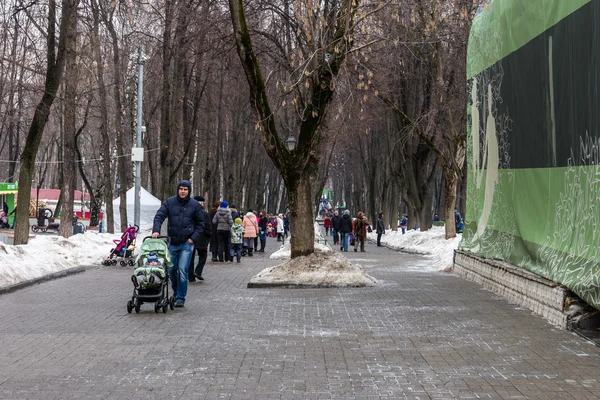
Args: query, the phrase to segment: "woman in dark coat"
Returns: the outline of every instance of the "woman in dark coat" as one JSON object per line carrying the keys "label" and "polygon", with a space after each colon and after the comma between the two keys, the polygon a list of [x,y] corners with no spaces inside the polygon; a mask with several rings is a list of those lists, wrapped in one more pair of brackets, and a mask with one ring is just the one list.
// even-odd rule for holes
{"label": "woman in dark coat", "polygon": [[382,234],[385,234],[384,224],[382,219],[383,215],[383,213],[379,213],[376,225],[377,241],[377,246],[381,248],[381,238]]}

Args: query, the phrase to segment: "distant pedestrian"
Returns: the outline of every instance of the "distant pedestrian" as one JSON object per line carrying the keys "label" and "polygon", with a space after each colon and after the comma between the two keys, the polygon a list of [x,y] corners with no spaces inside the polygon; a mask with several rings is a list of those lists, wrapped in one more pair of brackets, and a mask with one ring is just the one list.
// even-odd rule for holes
{"label": "distant pedestrian", "polygon": [[176,300],[175,307],[184,307],[188,283],[188,270],[191,256],[194,250],[194,244],[198,241],[204,230],[204,216],[202,212],[202,208],[198,202],[190,197],[191,189],[191,182],[183,180],[177,185],[177,195],[170,197],[161,205],[154,218],[152,238],[160,236],[161,227],[165,219],[168,219],[168,235],[170,239],[169,251],[173,265],[169,270],[171,280]]}
{"label": "distant pedestrian", "polygon": [[247,255],[252,258],[253,255],[254,241],[258,234],[258,223],[255,215],[252,210],[249,210],[242,221],[242,225],[244,229],[243,243],[247,250]]}
{"label": "distant pedestrian", "polygon": [[215,262],[218,261],[218,246],[217,225],[212,223],[213,218],[216,214],[220,204],[220,200],[214,200],[211,209],[209,213],[209,217],[211,221],[212,231],[210,243],[210,247],[212,255],[211,261]]}
{"label": "distant pedestrian", "polygon": [[340,216],[338,211],[335,211],[334,215],[331,220],[331,224],[333,239],[334,245],[340,243],[340,232],[341,216]]}
{"label": "distant pedestrian", "polygon": [[385,234],[384,224],[382,219],[383,217],[383,213],[378,213],[378,218],[376,224],[377,242],[377,246],[381,248],[381,238],[382,234]]}
{"label": "distant pedestrian", "polygon": [[406,232],[408,220],[406,215],[403,215],[402,219],[401,220],[400,226],[402,231],[402,234],[405,234]]}
{"label": "distant pedestrian", "polygon": [[229,205],[226,201],[221,201],[219,207],[212,221],[213,225],[217,225],[217,237],[218,241],[217,256],[219,262],[223,262],[228,261],[229,257],[230,243],[230,233],[233,222]]}
{"label": "distant pedestrian", "polygon": [[288,238],[289,233],[290,229],[290,220],[289,215],[290,214],[286,213],[283,218],[284,228],[284,238]]}
{"label": "distant pedestrian", "polygon": [[328,216],[330,215],[326,215],[323,222],[324,229],[325,227],[326,236],[329,236],[329,231],[331,224],[331,218]]}
{"label": "distant pedestrian", "polygon": [[194,283],[196,279],[201,280],[205,280],[202,276],[203,269],[206,263],[208,250],[208,246],[211,240],[212,234],[212,222],[208,212],[204,208],[205,200],[203,196],[195,196],[194,199],[199,202],[202,208],[205,224],[205,228],[198,241],[196,241],[194,246],[199,260],[195,266],[194,253],[192,255],[188,275],[188,280]]}
{"label": "distant pedestrian", "polygon": [[266,244],[268,219],[267,216],[266,211],[262,210],[260,214],[258,222],[259,232],[259,238],[261,247],[260,248],[257,252],[264,252],[264,251]]}
{"label": "distant pedestrian", "polygon": [[462,218],[459,212],[455,209],[454,212],[455,219],[456,231],[458,233],[462,233],[464,228],[464,226]]}
{"label": "distant pedestrian", "polygon": [[365,252],[365,244],[367,233],[367,229],[369,222],[363,212],[359,212],[356,219],[354,223],[354,233],[355,237],[354,246],[354,251],[357,252],[359,247],[361,252]]}
{"label": "distant pedestrian", "polygon": [[241,260],[243,241],[244,229],[242,225],[243,224],[242,219],[238,217],[235,220],[231,228],[230,235],[231,239],[231,243],[230,256],[229,260],[233,263],[234,255],[237,259],[238,264]]}
{"label": "distant pedestrian", "polygon": [[277,241],[279,242],[283,241],[284,237],[284,233],[285,231],[284,227],[283,214],[280,213],[277,218],[276,220],[277,226],[276,225],[277,233]]}
{"label": "distant pedestrian", "polygon": [[352,231],[352,220],[349,210],[345,210],[341,219],[339,231],[340,233],[340,250],[347,252],[348,250],[348,236]]}

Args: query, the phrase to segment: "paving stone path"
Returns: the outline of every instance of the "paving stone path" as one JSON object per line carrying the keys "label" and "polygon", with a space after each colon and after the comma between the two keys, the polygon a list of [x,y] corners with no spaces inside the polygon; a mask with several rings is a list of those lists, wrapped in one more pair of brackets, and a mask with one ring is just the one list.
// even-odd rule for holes
{"label": "paving stone path", "polygon": [[[600,399],[600,349],[573,334],[550,326],[545,320],[453,274],[431,271],[426,258],[375,247],[371,242],[366,253],[345,253],[383,283],[381,287],[354,289],[246,289],[249,278],[263,268],[277,264],[266,253],[244,258],[241,263],[207,263],[204,283],[191,283],[185,308],[156,314],[151,304],[144,304],[140,313],[127,314],[126,303],[131,294],[130,267],[103,267],[0,295],[0,399],[386,399]],[[268,241],[268,250],[274,250],[275,240]]]}

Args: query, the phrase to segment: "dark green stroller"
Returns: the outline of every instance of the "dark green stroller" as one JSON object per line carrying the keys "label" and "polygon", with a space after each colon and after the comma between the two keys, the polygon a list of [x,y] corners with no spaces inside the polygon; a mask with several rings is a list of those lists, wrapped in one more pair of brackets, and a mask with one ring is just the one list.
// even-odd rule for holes
{"label": "dark green stroller", "polygon": [[139,249],[139,253],[135,262],[139,266],[134,271],[131,277],[134,287],[132,298],[127,303],[127,310],[130,314],[134,308],[138,314],[143,303],[154,303],[154,309],[157,314],[162,309],[163,313],[166,313],[168,308],[174,309],[175,297],[169,298],[169,282],[168,267],[173,266],[168,249],[168,237],[161,237],[154,239],[150,237],[146,237]]}

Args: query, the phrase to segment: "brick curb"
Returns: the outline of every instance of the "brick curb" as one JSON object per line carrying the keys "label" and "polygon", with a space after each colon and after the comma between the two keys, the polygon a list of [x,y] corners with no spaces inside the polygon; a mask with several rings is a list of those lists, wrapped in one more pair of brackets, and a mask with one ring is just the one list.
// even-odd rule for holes
{"label": "brick curb", "polygon": [[47,275],[29,280],[5,287],[0,289],[0,295],[9,293],[31,286],[44,282],[80,273],[87,271],[88,269],[99,268],[99,266],[91,265],[86,266],[79,266],[60,271]]}

